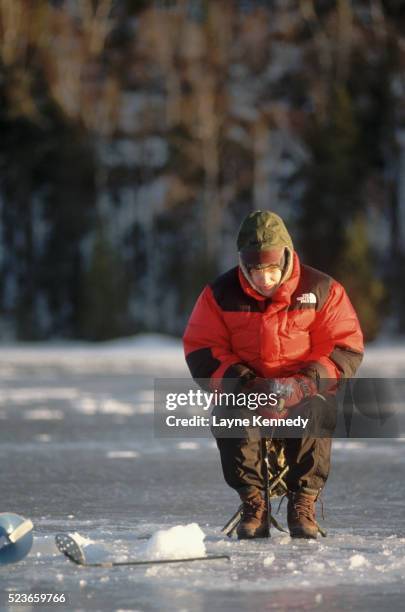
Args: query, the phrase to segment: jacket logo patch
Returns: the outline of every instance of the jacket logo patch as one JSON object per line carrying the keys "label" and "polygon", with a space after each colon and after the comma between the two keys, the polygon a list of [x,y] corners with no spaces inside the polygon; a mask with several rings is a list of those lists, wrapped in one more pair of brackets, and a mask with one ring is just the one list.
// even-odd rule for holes
{"label": "jacket logo patch", "polygon": [[311,293],[305,293],[300,296],[296,298],[301,304],[315,304],[317,303],[317,299],[314,293],[310,292]]}

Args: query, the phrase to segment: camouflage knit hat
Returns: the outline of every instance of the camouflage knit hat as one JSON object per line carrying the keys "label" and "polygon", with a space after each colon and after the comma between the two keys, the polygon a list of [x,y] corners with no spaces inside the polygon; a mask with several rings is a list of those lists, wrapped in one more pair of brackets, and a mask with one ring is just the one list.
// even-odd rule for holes
{"label": "camouflage knit hat", "polygon": [[268,211],[256,211],[249,214],[242,223],[238,235],[237,242],[237,246],[241,259],[246,266],[261,266],[273,264],[279,265],[283,268],[283,259],[286,251],[293,252],[293,243],[282,219],[275,213]]}

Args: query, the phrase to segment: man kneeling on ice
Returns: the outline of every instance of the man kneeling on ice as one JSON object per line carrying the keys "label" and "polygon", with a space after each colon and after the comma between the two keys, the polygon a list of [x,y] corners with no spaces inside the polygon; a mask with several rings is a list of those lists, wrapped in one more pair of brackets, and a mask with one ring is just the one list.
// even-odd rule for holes
{"label": "man kneeling on ice", "polygon": [[[353,377],[362,360],[363,350],[362,334],[356,314],[343,287],[333,278],[300,262],[287,229],[279,216],[269,211],[255,211],[247,216],[240,228],[237,240],[240,263],[204,288],[193,310],[184,335],[184,344],[187,363],[194,379],[201,385],[208,378],[206,388],[236,393],[276,392],[283,400],[283,415],[293,418],[300,413],[328,419],[335,408],[334,390],[338,379]],[[317,435],[310,431],[298,437],[286,437],[283,442],[285,459],[289,469],[285,478],[288,489],[287,519],[291,537],[316,538],[318,530],[315,514],[315,504],[326,482],[330,466],[331,436],[335,425],[320,426],[323,434]],[[264,478],[262,468],[260,428],[249,427],[238,437],[224,437],[222,433],[217,440],[225,480],[239,495],[243,503],[243,514],[238,529],[238,538],[264,537],[267,533],[267,511],[264,496]],[[269,416],[275,416],[274,407],[269,405]],[[219,407],[230,416],[230,408]]]}

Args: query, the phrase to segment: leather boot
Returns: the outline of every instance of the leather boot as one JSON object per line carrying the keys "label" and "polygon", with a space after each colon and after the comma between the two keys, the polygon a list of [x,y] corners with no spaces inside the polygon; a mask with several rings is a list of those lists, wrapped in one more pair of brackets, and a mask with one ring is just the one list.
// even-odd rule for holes
{"label": "leather boot", "polygon": [[296,492],[289,492],[288,497],[287,518],[290,534],[292,538],[298,538],[317,539],[318,527],[315,516],[315,503],[318,495],[311,494],[300,490]]}
{"label": "leather boot", "polygon": [[237,529],[237,534],[239,539],[247,539],[267,537],[268,533],[267,518],[267,513],[265,501],[262,497],[261,493],[258,489],[256,494],[254,493],[248,497],[242,498],[243,506],[242,513],[242,517]]}

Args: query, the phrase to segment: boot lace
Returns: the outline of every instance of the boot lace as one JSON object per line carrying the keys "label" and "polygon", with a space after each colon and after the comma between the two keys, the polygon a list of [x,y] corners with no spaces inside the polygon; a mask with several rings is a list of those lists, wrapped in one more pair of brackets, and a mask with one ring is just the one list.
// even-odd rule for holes
{"label": "boot lace", "polygon": [[314,502],[314,498],[305,495],[299,494],[295,494],[292,500],[294,510],[298,516],[304,516],[314,522],[315,522]]}

